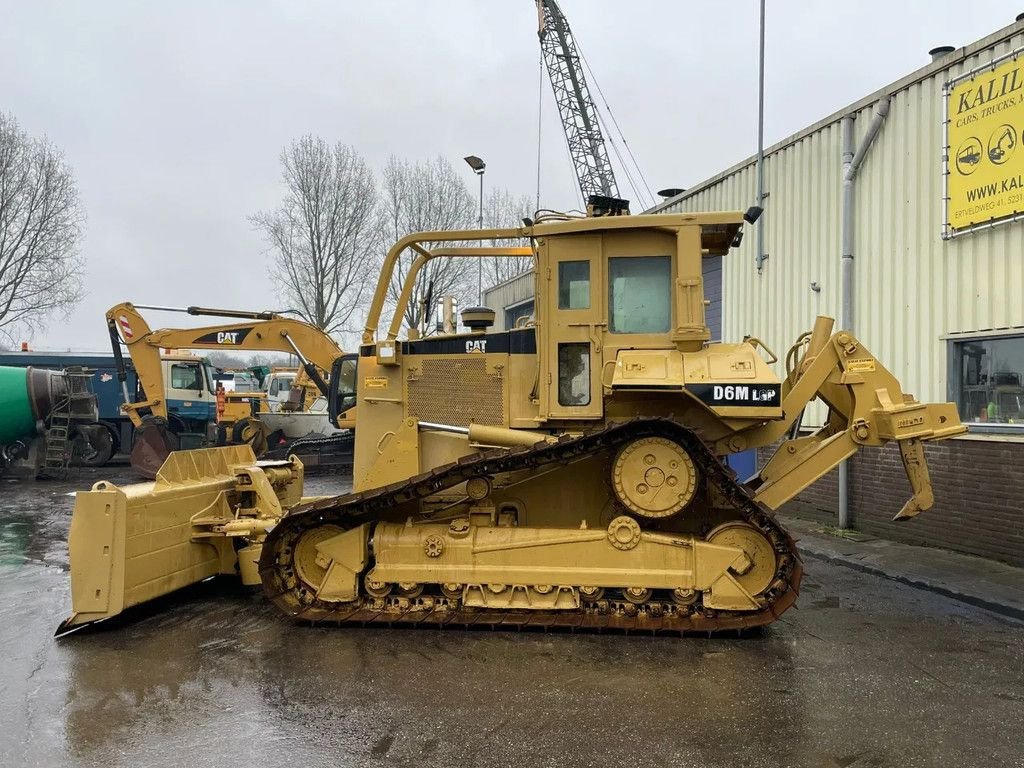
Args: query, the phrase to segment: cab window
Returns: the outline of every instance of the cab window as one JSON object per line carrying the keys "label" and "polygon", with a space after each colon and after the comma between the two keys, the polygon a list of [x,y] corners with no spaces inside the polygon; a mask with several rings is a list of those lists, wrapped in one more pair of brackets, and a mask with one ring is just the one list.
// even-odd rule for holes
{"label": "cab window", "polygon": [[356,406],[357,373],[359,354],[349,354],[338,358],[334,361],[330,374],[330,389],[333,394],[330,405],[329,414],[332,420]]}
{"label": "cab window", "polygon": [[564,343],[558,345],[558,403],[563,406],[584,406],[589,404],[591,400],[590,385],[590,343]]}
{"label": "cab window", "polygon": [[354,396],[356,392],[356,375],[358,359],[356,357],[343,359],[340,372],[339,391],[343,396]]}
{"label": "cab window", "polygon": [[274,378],[270,383],[269,393],[271,396],[284,395],[288,393],[291,388],[292,380],[290,377]]}
{"label": "cab window", "polygon": [[171,369],[171,388],[176,389],[203,391],[203,387],[204,389],[200,370],[198,365],[192,364],[172,364]]}
{"label": "cab window", "polygon": [[586,260],[564,261],[558,264],[558,283],[559,309],[586,309],[590,307],[590,262]]}
{"label": "cab window", "polygon": [[671,317],[671,261],[669,256],[646,256],[642,257],[612,257],[609,263],[609,330],[613,333],[665,333],[670,329]]}

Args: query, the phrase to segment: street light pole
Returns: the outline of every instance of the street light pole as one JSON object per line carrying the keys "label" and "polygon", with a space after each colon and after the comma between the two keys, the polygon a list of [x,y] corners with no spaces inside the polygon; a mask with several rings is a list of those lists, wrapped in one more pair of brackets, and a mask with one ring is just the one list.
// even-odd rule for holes
{"label": "street light pole", "polygon": [[[481,158],[471,155],[463,158],[479,178],[479,205],[478,228],[483,230],[483,175],[486,168],[485,162]],[[480,306],[483,306],[482,275],[482,255],[478,257],[478,301]],[[480,244],[482,248],[483,243],[481,238]]]}
{"label": "street light pole", "polygon": [[[483,231],[483,190],[484,170],[483,168],[478,172],[479,180],[479,205],[478,228]],[[482,255],[478,257],[478,293],[479,305],[483,307],[482,280]],[[481,248],[483,244],[481,240]]]}

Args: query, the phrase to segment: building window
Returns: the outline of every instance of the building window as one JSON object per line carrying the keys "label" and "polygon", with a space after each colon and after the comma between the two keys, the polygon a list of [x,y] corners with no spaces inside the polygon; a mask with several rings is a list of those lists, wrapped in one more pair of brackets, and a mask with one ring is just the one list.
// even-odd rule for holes
{"label": "building window", "polygon": [[1011,337],[983,338],[952,342],[952,355],[951,396],[957,404],[961,419],[966,423],[1024,426],[1024,335]]}
{"label": "building window", "polygon": [[516,305],[505,308],[505,323],[504,328],[508,330],[516,328],[520,321],[532,317],[534,313],[534,302],[532,299]]}
{"label": "building window", "polygon": [[590,307],[590,262],[586,260],[560,262],[558,266],[559,309],[586,309]]}
{"label": "building window", "polygon": [[584,406],[589,404],[591,400],[590,385],[590,343],[567,343],[558,345],[558,401],[561,406]]}
{"label": "building window", "polygon": [[664,333],[669,330],[671,319],[671,262],[669,256],[648,256],[644,257],[616,257],[609,260],[609,330],[614,333]]}

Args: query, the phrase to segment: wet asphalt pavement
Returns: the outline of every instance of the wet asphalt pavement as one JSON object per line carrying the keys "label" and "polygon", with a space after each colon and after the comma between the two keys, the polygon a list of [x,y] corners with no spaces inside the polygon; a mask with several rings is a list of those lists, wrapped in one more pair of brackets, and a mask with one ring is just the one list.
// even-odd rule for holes
{"label": "wet asphalt pavement", "polygon": [[[0,766],[346,766],[350,765],[641,766],[1024,766],[1024,625],[911,587],[810,559],[798,611],[793,609],[761,636],[750,638],[670,638],[420,630],[318,629],[292,625],[256,595],[216,581],[197,586],[120,625],[54,640],[51,634],[70,606],[65,540],[73,499],[65,494],[103,477],[125,481],[125,467],[79,474],[66,483],[0,482],[0,643],[4,659],[0,688]],[[329,493],[338,480],[311,478],[309,493]]]}

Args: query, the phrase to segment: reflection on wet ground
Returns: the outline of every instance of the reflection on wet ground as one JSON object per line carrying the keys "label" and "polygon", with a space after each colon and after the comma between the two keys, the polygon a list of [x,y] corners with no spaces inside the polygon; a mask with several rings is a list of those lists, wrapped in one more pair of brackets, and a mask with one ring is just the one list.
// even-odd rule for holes
{"label": "reflection on wet ground", "polygon": [[[867,575],[809,560],[800,607],[758,638],[685,639],[415,630],[319,629],[291,625],[257,595],[226,582],[204,583],[124,621],[55,641],[51,633],[69,609],[65,539],[74,488],[86,488],[100,476],[81,473],[69,483],[0,483],[0,638],[5,656],[0,703],[0,765],[219,766],[241,762],[256,765],[508,765],[841,766],[1020,765],[1024,751],[1024,628],[1019,623]],[[337,480],[313,478],[309,492],[330,493]],[[123,468],[110,479],[127,480]]]}

